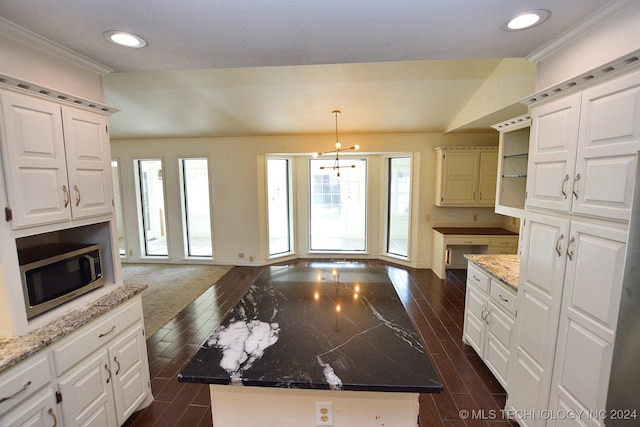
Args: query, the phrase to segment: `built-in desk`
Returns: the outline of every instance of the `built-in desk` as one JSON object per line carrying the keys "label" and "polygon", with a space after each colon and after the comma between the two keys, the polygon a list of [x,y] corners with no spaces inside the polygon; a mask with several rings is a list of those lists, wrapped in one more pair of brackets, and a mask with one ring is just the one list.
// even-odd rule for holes
{"label": "built-in desk", "polygon": [[519,234],[502,228],[488,227],[433,227],[432,259],[431,268],[439,278],[444,279],[447,268],[458,268],[465,269],[468,261],[464,258],[464,254],[517,254]]}

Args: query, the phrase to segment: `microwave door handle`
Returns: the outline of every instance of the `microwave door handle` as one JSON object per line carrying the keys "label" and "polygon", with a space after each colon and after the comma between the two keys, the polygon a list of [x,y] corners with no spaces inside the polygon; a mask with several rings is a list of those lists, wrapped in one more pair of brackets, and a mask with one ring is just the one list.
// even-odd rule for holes
{"label": "microwave door handle", "polygon": [[94,257],[86,254],[82,256],[88,260],[90,268],[91,276],[91,281],[95,281],[96,279],[96,274],[94,261]]}

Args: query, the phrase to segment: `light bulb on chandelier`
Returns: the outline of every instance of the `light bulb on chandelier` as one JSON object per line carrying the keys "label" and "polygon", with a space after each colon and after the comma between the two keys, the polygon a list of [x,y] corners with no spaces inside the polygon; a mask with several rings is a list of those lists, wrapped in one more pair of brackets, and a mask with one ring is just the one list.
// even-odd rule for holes
{"label": "light bulb on chandelier", "polygon": [[[335,150],[323,152],[316,152],[311,155],[316,158],[322,155],[335,153],[335,159],[334,164],[330,169],[336,170],[338,178],[340,175],[340,168],[344,168],[347,167],[351,168],[355,168],[355,164],[348,166],[341,166],[339,163],[339,155],[341,151],[355,150],[359,150],[360,146],[356,144],[350,147],[343,149],[338,137],[338,116],[342,112],[339,110],[335,110],[331,112],[335,117],[335,135],[336,139],[335,146]],[[327,167],[321,166],[320,169],[324,169]]]}

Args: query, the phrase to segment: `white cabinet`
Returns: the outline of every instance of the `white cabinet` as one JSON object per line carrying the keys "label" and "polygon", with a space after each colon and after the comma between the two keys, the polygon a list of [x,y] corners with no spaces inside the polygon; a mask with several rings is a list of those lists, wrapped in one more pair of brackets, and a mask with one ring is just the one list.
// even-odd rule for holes
{"label": "white cabinet", "polygon": [[499,142],[497,184],[496,190],[495,211],[497,213],[523,219],[526,195],[526,186],[528,173],[528,160],[530,129],[531,120],[529,115],[525,115],[491,126],[500,132]]}
{"label": "white cabinet", "polygon": [[564,97],[532,109],[532,120],[527,203],[529,207],[623,220],[628,220],[631,204],[636,153],[640,150],[640,127],[637,122],[640,115],[640,72],[635,73],[598,85],[579,93]]}
{"label": "white cabinet", "polygon": [[65,426],[85,425],[90,420],[101,420],[99,425],[117,426],[122,425],[131,414],[145,403],[151,396],[146,347],[142,323],[142,310],[138,299],[114,310],[99,322],[94,322],[84,327],[71,337],[66,338],[52,349],[53,368],[61,378],[58,385],[62,400],[60,405]]}
{"label": "white cabinet", "polygon": [[504,388],[508,390],[508,371],[510,359],[510,352],[515,315],[516,293],[505,284],[492,278],[486,273],[470,262],[467,273],[467,285],[464,320],[463,341],[474,348]]}
{"label": "white cabinet", "polygon": [[497,147],[437,147],[436,152],[436,188],[434,204],[438,206],[493,206],[495,202],[497,159]]}
{"label": "white cabinet", "polygon": [[[636,154],[640,148],[640,72],[636,71],[596,85],[590,85],[586,90],[533,106],[528,187],[514,351],[509,379],[510,390],[506,408],[518,411],[555,409],[585,414],[585,418],[573,421],[575,425],[603,425],[604,420],[587,416],[605,408],[618,310],[620,301],[628,225],[636,166]],[[560,420],[519,419],[522,426],[551,426]]]}
{"label": "white cabinet", "polygon": [[62,397],[60,405],[65,427],[90,425],[109,426],[117,426],[111,381],[113,376],[106,351],[102,351],[84,359],[72,372],[61,379],[58,385],[58,389]]}
{"label": "white cabinet", "polygon": [[5,415],[0,417],[0,425],[4,426],[17,427],[27,426],[32,427],[55,427],[60,425],[60,418],[57,411],[57,406],[54,391],[47,387],[46,389],[32,397],[24,403]]}
{"label": "white cabinet", "polygon": [[141,296],[136,296],[115,308],[108,313],[86,324],[51,346],[4,372],[0,376],[0,426],[41,425],[85,426],[89,425],[116,426],[123,425],[133,412],[149,404],[152,399],[145,338],[143,328]]}
{"label": "white cabinet", "polygon": [[31,358],[21,362],[16,366],[0,375],[0,425],[5,426],[50,426],[55,425],[59,419],[54,391],[52,387],[52,377],[50,373],[48,355],[44,354],[38,354]]}
{"label": "white cabinet", "polygon": [[110,152],[106,116],[11,92],[0,92],[2,115],[1,137],[3,161],[12,228],[16,229],[31,226],[65,221],[112,213],[112,202],[110,168]]}

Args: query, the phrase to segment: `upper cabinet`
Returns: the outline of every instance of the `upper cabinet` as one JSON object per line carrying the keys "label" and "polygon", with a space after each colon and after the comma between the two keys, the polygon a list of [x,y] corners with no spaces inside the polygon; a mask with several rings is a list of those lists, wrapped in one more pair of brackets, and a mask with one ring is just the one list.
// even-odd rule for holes
{"label": "upper cabinet", "polygon": [[7,217],[13,229],[103,215],[112,213],[109,143],[107,128],[107,116],[20,94],[2,91],[0,95],[2,114],[2,151],[8,201]]}
{"label": "upper cabinet", "polygon": [[495,212],[501,214],[520,218],[524,218],[524,213],[528,164],[529,141],[531,120],[528,114],[491,126],[500,132],[498,158],[498,167],[495,206]]}
{"label": "upper cabinet", "polygon": [[635,175],[636,154],[640,148],[640,129],[637,125],[637,119],[640,115],[640,71],[626,76],[594,86],[582,92],[552,101],[532,111],[532,146],[530,152],[527,204],[531,207],[628,221],[632,202],[633,179]]}
{"label": "upper cabinet", "polygon": [[495,202],[496,181],[498,160],[497,147],[437,147],[436,152],[436,183],[434,205],[439,206],[466,207],[493,206]]}

